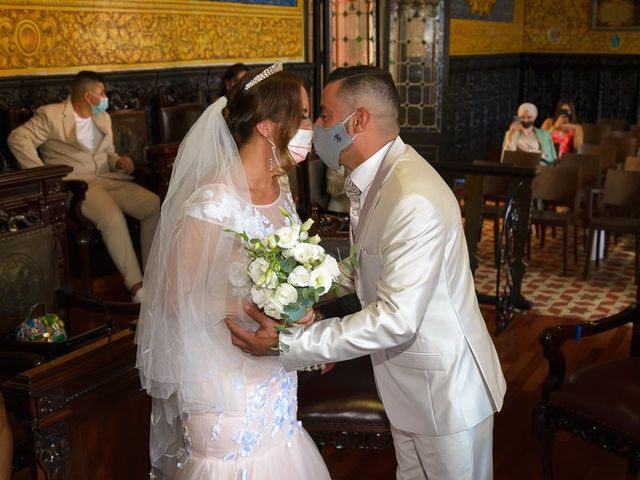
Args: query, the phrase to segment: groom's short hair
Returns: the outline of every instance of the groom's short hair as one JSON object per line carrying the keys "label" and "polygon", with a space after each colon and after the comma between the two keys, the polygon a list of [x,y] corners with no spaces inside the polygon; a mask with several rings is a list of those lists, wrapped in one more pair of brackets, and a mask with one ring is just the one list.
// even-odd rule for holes
{"label": "groom's short hair", "polygon": [[390,73],[378,67],[367,65],[358,65],[360,66],[341,67],[333,71],[327,79],[327,85],[339,81],[338,95],[346,100],[363,104],[373,109],[373,113],[379,122],[392,123],[397,127],[400,108],[400,101],[398,91]]}

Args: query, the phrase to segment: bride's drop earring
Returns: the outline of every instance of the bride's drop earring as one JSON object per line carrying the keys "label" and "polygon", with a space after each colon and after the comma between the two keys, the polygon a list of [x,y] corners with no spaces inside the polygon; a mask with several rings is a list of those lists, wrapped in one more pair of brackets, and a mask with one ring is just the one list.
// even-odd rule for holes
{"label": "bride's drop earring", "polygon": [[274,167],[273,163],[273,159],[271,156],[268,160],[268,166],[269,172],[273,172]]}

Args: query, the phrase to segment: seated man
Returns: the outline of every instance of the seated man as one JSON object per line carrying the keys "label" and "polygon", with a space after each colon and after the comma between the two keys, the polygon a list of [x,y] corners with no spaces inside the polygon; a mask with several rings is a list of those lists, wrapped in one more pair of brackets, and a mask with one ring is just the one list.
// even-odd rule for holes
{"label": "seated man", "polygon": [[75,76],[71,86],[71,95],[64,102],[46,105],[39,108],[32,119],[11,132],[7,143],[22,168],[64,164],[74,168],[66,179],[79,179],[88,182],[87,198],[81,205],[81,212],[101,231],[104,242],[134,301],[142,301],[142,275],[127,227],[123,212],[139,220],[141,225],[141,240],[142,264],[145,265],[159,218],[160,204],[158,196],[133,182],[129,175],[134,169],[133,161],[128,156],[120,156],[115,152],[110,116],[106,112],[108,101],[102,76],[95,72],[81,71]]}

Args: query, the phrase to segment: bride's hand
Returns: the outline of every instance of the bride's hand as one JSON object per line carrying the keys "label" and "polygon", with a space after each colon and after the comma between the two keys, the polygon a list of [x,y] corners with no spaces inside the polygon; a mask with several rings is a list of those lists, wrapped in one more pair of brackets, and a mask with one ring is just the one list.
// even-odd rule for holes
{"label": "bride's hand", "polygon": [[313,309],[309,309],[306,315],[302,318],[296,321],[295,324],[300,325],[306,327],[312,325],[315,319],[315,312]]}

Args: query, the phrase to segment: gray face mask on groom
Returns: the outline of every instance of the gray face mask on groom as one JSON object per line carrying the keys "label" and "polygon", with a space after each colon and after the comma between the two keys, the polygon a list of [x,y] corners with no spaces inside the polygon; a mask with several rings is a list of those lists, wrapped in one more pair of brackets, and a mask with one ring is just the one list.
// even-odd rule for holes
{"label": "gray face mask on groom", "polygon": [[352,144],[358,133],[352,137],[348,135],[345,124],[358,110],[355,110],[344,120],[329,128],[322,127],[316,124],[313,127],[313,143],[316,153],[327,166],[336,170],[340,169],[339,157],[342,151]]}

